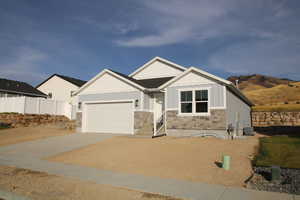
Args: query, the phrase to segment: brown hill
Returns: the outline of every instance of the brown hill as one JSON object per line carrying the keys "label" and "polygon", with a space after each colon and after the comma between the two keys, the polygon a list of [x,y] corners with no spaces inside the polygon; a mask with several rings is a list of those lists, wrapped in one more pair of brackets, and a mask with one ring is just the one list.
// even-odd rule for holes
{"label": "brown hill", "polygon": [[254,90],[266,88],[271,88],[278,85],[283,84],[287,85],[287,84],[295,82],[295,81],[287,79],[283,79],[274,77],[257,74],[252,74],[254,75],[238,76],[232,76],[227,79],[235,84],[237,79],[238,81],[239,89],[246,91]]}
{"label": "brown hill", "polygon": [[236,80],[239,80],[239,87],[243,92],[251,101],[257,105],[265,105],[288,104],[294,104],[300,102],[300,83],[292,80],[273,77],[256,74],[252,75],[246,76],[233,76],[228,78],[231,82],[235,83]]}

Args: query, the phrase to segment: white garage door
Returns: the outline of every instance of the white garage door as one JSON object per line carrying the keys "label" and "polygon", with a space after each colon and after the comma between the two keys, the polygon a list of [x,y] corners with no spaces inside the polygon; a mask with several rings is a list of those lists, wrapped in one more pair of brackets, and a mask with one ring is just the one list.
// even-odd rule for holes
{"label": "white garage door", "polygon": [[86,108],[84,112],[86,123],[85,128],[85,132],[91,132],[110,133],[133,134],[133,107],[132,102],[115,102],[113,103],[100,103],[86,104]]}

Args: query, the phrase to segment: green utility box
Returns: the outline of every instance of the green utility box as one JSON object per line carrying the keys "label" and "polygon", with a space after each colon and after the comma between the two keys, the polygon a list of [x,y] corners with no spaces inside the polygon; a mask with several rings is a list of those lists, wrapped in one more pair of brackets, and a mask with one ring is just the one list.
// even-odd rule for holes
{"label": "green utility box", "polygon": [[223,155],[223,159],[221,160],[223,160],[222,164],[222,168],[226,170],[229,170],[230,168],[230,156],[226,155]]}

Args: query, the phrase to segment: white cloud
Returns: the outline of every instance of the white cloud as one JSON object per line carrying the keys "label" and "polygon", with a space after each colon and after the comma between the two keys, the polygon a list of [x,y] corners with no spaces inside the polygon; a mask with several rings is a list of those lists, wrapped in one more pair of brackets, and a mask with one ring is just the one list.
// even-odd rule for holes
{"label": "white cloud", "polygon": [[123,21],[124,22],[116,22],[112,20],[107,21],[104,23],[103,21],[99,20],[96,19],[90,16],[76,16],[78,17],[74,17],[73,20],[78,22],[86,24],[91,26],[102,31],[108,31],[114,34],[119,34],[124,35],[133,31],[137,31],[140,28],[138,23],[135,20],[127,22]]}
{"label": "white cloud", "polygon": [[193,37],[189,31],[183,27],[182,29],[172,29],[159,33],[161,34],[155,35],[145,36],[125,41],[123,40],[116,41],[116,43],[122,46],[129,46],[127,47],[133,46],[146,47],[157,46],[175,43],[183,41],[189,38]]}
{"label": "white cloud", "polygon": [[1,71],[0,75],[2,78],[15,79],[20,81],[24,81],[31,82],[38,80],[39,81],[44,78],[46,76],[42,73],[37,72],[39,67],[39,63],[40,63],[46,59],[47,59],[47,55],[38,50],[30,48],[31,47],[19,47],[15,49],[15,54],[6,59],[1,61],[0,65],[0,69]]}
{"label": "white cloud", "polygon": [[217,0],[204,0],[200,1],[196,0],[185,1],[177,0],[164,1],[158,0],[151,1],[143,1],[143,6],[147,7],[147,12],[142,13],[147,16],[148,21],[139,22],[142,24],[146,24],[153,30],[149,33],[139,34],[135,36],[127,37],[116,40],[116,43],[122,46],[133,47],[161,46],[186,42],[203,41],[207,39],[228,36],[250,36],[258,32],[264,32],[263,38],[272,31],[267,28],[265,23],[277,23],[279,18],[288,16],[289,11],[284,7],[285,1],[255,0],[250,1],[232,0],[221,1]]}

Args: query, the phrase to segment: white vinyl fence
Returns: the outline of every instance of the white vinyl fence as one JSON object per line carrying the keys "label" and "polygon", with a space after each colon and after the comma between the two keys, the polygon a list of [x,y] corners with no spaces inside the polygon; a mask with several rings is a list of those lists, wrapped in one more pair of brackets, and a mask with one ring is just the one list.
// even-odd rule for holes
{"label": "white vinyl fence", "polygon": [[48,99],[39,98],[25,97],[9,97],[5,98],[0,98],[0,113],[5,112],[13,112],[25,114],[41,114],[60,115],[64,115],[70,119],[75,119],[75,108],[69,103],[64,101],[60,101]]}

